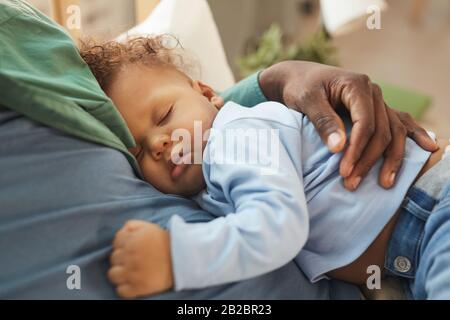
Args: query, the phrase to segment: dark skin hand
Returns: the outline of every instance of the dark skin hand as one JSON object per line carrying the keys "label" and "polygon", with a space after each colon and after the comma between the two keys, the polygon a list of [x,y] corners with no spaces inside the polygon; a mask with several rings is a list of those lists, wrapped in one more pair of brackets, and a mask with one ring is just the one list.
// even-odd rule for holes
{"label": "dark skin hand", "polygon": [[[384,157],[384,162],[379,175],[379,184],[386,189],[391,188],[394,184],[402,164],[407,136],[412,139],[425,150],[432,152],[439,149],[434,140],[429,137],[425,130],[416,123],[409,114],[391,109],[385,104],[380,87],[372,82],[368,76],[351,72],[338,68],[309,62],[297,61],[285,61],[272,66],[262,72],[259,79],[261,88],[268,100],[279,101],[303,113],[311,120],[324,142],[332,153],[337,153],[345,150],[340,166],[340,173],[344,180],[345,187],[349,190],[355,190],[379,158]],[[337,108],[345,108],[349,111],[353,124],[347,148],[345,149],[347,139],[343,122],[336,112]]]}

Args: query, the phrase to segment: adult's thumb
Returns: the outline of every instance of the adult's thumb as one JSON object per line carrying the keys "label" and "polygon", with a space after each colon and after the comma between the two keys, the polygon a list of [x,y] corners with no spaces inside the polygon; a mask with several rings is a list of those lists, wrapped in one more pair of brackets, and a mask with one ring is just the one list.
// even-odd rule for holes
{"label": "adult's thumb", "polygon": [[331,152],[336,153],[343,150],[346,142],[345,126],[342,120],[327,101],[322,101],[317,103],[308,110],[308,108],[302,108],[304,113],[310,120],[313,124],[321,137],[322,140]]}

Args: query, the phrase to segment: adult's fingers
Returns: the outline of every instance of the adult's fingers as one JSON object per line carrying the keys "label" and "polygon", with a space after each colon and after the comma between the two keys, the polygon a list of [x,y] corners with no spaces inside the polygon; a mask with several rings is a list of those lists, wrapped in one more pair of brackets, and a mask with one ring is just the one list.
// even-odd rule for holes
{"label": "adult's fingers", "polygon": [[303,96],[300,103],[304,104],[313,103],[315,107],[302,110],[313,124],[321,137],[322,141],[326,144],[331,152],[336,153],[342,151],[345,145],[346,141],[345,127],[343,121],[336,113],[328,101],[325,95],[314,95],[314,97],[307,97]]}
{"label": "adult's fingers", "polygon": [[431,152],[438,150],[438,145],[436,143],[428,134],[425,130],[416,123],[409,113],[394,111],[406,129],[407,131],[407,136],[414,140],[416,143],[424,149]]}
{"label": "adult's fingers", "polygon": [[379,177],[379,183],[382,187],[386,188],[391,188],[394,184],[398,173],[401,167],[403,161],[405,149],[406,141],[407,130],[398,117],[394,110],[387,107],[386,108],[390,122],[390,126],[392,135],[392,139],[391,143],[385,152],[385,158]]}
{"label": "adult's fingers", "polygon": [[353,126],[351,131],[349,145],[342,159],[340,166],[340,173],[342,177],[346,178],[350,176],[361,156],[375,132],[376,127],[375,110],[372,89],[372,84],[367,76],[363,75],[354,75],[344,86],[341,90],[341,100],[350,111]]}
{"label": "adult's fingers", "polygon": [[350,190],[355,190],[376,162],[381,158],[391,142],[391,130],[387,111],[382,97],[381,90],[378,85],[372,85],[372,91],[373,103],[375,111],[375,133],[369,141],[360,158],[356,163],[352,172],[344,181],[345,187]]}

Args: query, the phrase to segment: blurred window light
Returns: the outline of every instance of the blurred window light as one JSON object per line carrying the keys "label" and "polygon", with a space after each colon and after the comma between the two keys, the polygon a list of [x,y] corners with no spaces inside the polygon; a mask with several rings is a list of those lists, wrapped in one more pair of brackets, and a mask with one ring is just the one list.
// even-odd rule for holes
{"label": "blurred window light", "polygon": [[323,23],[326,29],[330,35],[337,36],[349,33],[359,28],[368,26],[367,20],[372,15],[378,13],[373,9],[378,7],[380,12],[388,8],[385,0],[347,0],[343,1],[333,0],[320,0]]}

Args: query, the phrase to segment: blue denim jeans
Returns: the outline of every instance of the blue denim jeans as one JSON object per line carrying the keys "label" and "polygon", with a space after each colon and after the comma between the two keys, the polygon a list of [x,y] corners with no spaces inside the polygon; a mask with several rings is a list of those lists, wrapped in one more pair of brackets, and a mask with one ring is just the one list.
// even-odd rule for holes
{"label": "blue denim jeans", "polygon": [[385,268],[390,276],[396,276],[404,278],[405,292],[409,299],[450,299],[450,157],[445,157],[414,184],[409,190],[401,207],[401,212],[390,240],[386,255]]}

